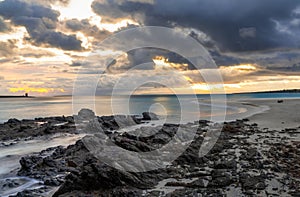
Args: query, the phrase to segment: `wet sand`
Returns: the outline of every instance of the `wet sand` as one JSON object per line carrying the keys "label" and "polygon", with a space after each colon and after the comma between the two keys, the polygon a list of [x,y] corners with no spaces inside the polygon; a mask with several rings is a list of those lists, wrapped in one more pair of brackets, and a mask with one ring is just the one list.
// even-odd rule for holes
{"label": "wet sand", "polygon": [[267,106],[270,108],[267,110],[249,117],[250,122],[253,123],[257,123],[260,128],[267,128],[271,130],[283,130],[291,128],[296,128],[300,127],[300,99],[282,99],[284,103],[278,103],[277,100],[279,99],[258,99],[254,100],[240,101],[246,104],[257,106]]}

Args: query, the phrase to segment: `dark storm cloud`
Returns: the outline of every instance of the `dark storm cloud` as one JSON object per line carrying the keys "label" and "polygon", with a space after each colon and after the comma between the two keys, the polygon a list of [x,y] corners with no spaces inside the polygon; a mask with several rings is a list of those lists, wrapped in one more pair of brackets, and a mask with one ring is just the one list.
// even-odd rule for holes
{"label": "dark storm cloud", "polygon": [[25,26],[31,38],[30,41],[37,45],[48,45],[66,50],[81,50],[81,41],[77,40],[76,36],[72,35],[66,35],[60,32],[56,32],[55,29],[59,14],[58,12],[53,10],[49,7],[46,7],[39,4],[29,3],[24,1],[14,0],[7,0],[0,3],[0,15],[7,19],[11,19],[14,24],[19,25]]}
{"label": "dark storm cloud", "polygon": [[99,41],[103,40],[104,39],[108,36],[112,34],[106,30],[101,30],[95,25],[90,24],[89,20],[87,19],[80,20],[76,19],[73,19],[65,21],[65,27],[69,30],[76,32],[80,31],[81,32],[87,36],[91,36],[95,38]]}
{"label": "dark storm cloud", "polygon": [[21,25],[25,26],[29,34],[33,40],[35,44],[40,45],[44,44],[63,49],[64,50],[81,50],[81,41],[77,40],[76,36],[72,35],[66,35],[60,32],[57,32],[53,30],[48,29],[42,20],[43,19],[31,17],[26,17],[22,16],[24,17],[18,17],[13,19],[13,22],[17,25]]}
{"label": "dark storm cloud", "polygon": [[25,0],[26,2],[33,3],[37,3],[37,2],[42,5],[46,5],[57,4],[61,5],[66,6],[69,4],[70,0]]}
{"label": "dark storm cloud", "polygon": [[225,66],[236,65],[240,64],[244,62],[248,62],[249,64],[249,61],[246,61],[241,58],[236,57],[232,57],[232,56],[219,53],[218,51],[214,51],[210,50],[209,52],[216,64],[216,65],[221,66]]}
{"label": "dark storm cloud", "polygon": [[298,63],[296,63],[290,66],[274,67],[267,67],[267,69],[275,71],[291,72],[300,72],[300,62]]}
{"label": "dark storm cloud", "polygon": [[122,71],[130,69],[141,70],[153,70],[155,66],[154,65],[153,59],[158,56],[168,59],[168,62],[174,63],[187,64],[189,64],[188,65],[187,69],[191,70],[195,69],[193,65],[187,60],[183,57],[173,52],[166,50],[154,48],[140,48],[132,50],[127,52],[127,56],[125,60],[121,58],[125,58],[123,56],[118,58],[114,60],[107,66],[107,71],[105,72],[112,73]]}
{"label": "dark storm cloud", "polygon": [[88,20],[84,20],[80,21],[76,19],[74,19],[66,21],[66,26],[69,30],[70,29],[74,31],[77,31],[82,30],[86,25],[90,25],[89,24]]}
{"label": "dark storm cloud", "polygon": [[101,19],[107,22],[114,22],[114,20],[130,16],[130,14],[125,12],[121,11],[118,5],[115,5],[119,3],[118,2],[113,0],[114,1],[100,1],[102,2],[95,1],[92,3],[92,7],[93,11],[103,17]]}
{"label": "dark storm cloud", "polygon": [[144,15],[142,23],[145,25],[156,25],[173,27],[178,26],[189,28],[194,28],[204,32],[217,42],[219,48],[225,51],[238,51],[261,50],[278,47],[298,47],[297,43],[291,41],[289,37],[284,33],[277,30],[275,21],[285,21],[293,17],[293,11],[300,5],[300,1],[288,0],[284,1],[280,0],[226,0],[222,1],[218,0],[173,0],[172,2],[163,0],[156,0],[153,4],[147,3],[115,0],[106,2],[107,1],[96,1],[92,4],[93,10],[101,16],[108,18],[121,18],[127,16],[134,17]]}
{"label": "dark storm cloud", "polygon": [[50,8],[46,7],[36,4],[30,4],[23,1],[17,0],[6,0],[0,3],[0,13],[3,17],[8,18],[13,18],[21,16],[24,16],[37,18],[41,18],[45,17],[50,19],[56,21],[59,14],[58,12],[53,10]]}

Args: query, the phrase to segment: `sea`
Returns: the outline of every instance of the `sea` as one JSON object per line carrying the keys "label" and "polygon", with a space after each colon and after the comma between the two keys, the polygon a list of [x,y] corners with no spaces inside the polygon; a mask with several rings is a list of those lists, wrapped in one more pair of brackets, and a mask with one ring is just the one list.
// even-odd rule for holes
{"label": "sea", "polygon": [[[33,119],[39,117],[62,116],[76,115],[81,108],[88,108],[93,110],[99,116],[108,115],[125,114],[138,115],[148,111],[153,112],[165,118],[170,122],[177,122],[179,120],[186,119],[184,121],[200,119],[209,119],[213,117],[222,117],[217,120],[222,121],[223,116],[237,115],[241,113],[246,113],[248,109],[245,105],[241,105],[241,101],[249,101],[255,99],[275,99],[296,98],[300,98],[300,93],[249,93],[245,94],[210,95],[133,95],[129,97],[127,96],[96,96],[92,98],[83,97],[61,96],[47,97],[17,98],[0,98],[0,124],[12,118],[21,119]],[[257,106],[257,111],[261,110],[259,106]]]}
{"label": "sea", "polygon": [[[255,105],[250,102],[254,99],[285,99],[300,98],[300,93],[251,93],[249,94],[211,95],[136,95],[128,97],[126,96],[96,96],[92,98],[82,97],[63,96],[49,97],[19,98],[0,98],[0,122],[4,122],[11,118],[24,119],[33,119],[39,117],[61,116],[63,115],[67,116],[75,114],[82,108],[88,108],[94,110],[97,116],[123,114],[130,114],[139,115],[143,112],[149,111],[156,113],[167,122],[173,122],[192,121],[198,119],[218,120],[218,121],[244,118],[268,109],[266,106]],[[47,148],[61,145],[66,146],[74,143],[85,135],[77,134],[56,134],[52,136],[36,138],[29,140],[20,141],[10,146],[0,147],[0,183],[6,182],[9,179],[23,182],[15,188],[9,188],[0,190],[0,196],[4,197],[17,194],[17,193],[26,189],[36,189],[41,187],[40,180],[27,177],[23,177],[17,176],[17,172],[20,167],[19,161],[22,156],[38,152]]]}

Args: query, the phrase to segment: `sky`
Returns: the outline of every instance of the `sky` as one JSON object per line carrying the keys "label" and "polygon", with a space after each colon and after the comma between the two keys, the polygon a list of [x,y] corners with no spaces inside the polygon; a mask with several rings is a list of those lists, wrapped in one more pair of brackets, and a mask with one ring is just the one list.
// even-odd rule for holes
{"label": "sky", "polygon": [[[172,0],[172,2],[164,0],[0,0],[0,95],[21,95],[27,92],[31,95],[43,96],[56,95],[68,95],[72,94],[75,82],[78,78],[78,72],[87,79],[97,77],[98,84],[97,93],[102,94],[109,93],[115,89],[121,93],[125,92],[129,85],[134,87],[137,94],[160,94],[171,93],[175,89],[183,93],[187,93],[191,90],[197,93],[209,93],[223,89],[227,93],[279,90],[300,88],[300,1],[288,0]],[[100,47],[104,40],[114,35],[131,29],[146,26],[155,26],[166,27],[191,37],[196,42],[204,46],[216,66],[212,67],[203,66],[200,71],[185,57],[167,49],[149,48],[140,48],[127,51],[118,50],[118,47],[106,48]],[[213,72],[221,73],[222,80],[208,83],[202,75],[209,75]],[[116,58],[105,64],[101,63],[103,59],[111,58],[112,54]]]}

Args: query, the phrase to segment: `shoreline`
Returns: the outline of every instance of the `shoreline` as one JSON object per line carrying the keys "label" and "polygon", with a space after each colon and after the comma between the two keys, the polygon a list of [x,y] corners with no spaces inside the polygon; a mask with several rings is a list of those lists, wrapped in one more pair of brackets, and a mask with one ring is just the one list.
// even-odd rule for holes
{"label": "shoreline", "polygon": [[[240,112],[236,113],[227,113],[224,122],[229,122],[244,119],[249,119],[251,123],[256,123],[261,128],[267,128],[275,130],[281,130],[287,128],[295,128],[300,126],[300,119],[294,117],[300,117],[300,113],[296,111],[300,111],[300,107],[298,104],[298,100],[300,104],[300,98],[264,98],[242,99],[240,98],[238,99],[227,100],[227,104],[230,108],[234,108]],[[19,119],[11,118],[11,120],[26,121],[33,121],[37,119],[46,119],[57,118],[61,117],[59,114],[58,116],[44,117],[45,118]],[[186,123],[195,121],[199,120],[212,120],[211,116],[207,115],[207,116],[197,118],[196,120],[186,119],[188,120],[181,123]],[[9,120],[1,120],[0,123],[1,125]],[[282,115],[283,111],[287,111],[289,115]],[[178,123],[171,119],[167,123]],[[278,100],[282,100],[284,103],[277,103]],[[63,117],[67,117],[69,118],[74,116],[61,116]],[[282,124],[278,124],[279,120]],[[281,114],[277,116],[274,114]]]}
{"label": "shoreline", "polygon": [[35,98],[37,97],[31,96],[0,96],[0,100],[2,98]]}
{"label": "shoreline", "polygon": [[[300,99],[296,98],[287,98],[285,99],[261,99],[243,100],[246,102],[250,102],[253,104],[260,106],[268,106],[269,109],[265,110],[260,113],[253,114],[252,116],[248,117],[251,123],[256,123],[262,129],[267,128],[265,129],[276,130],[280,131],[282,130],[294,128],[298,128],[300,125]],[[282,103],[278,103],[277,100],[282,100]]]}
{"label": "shoreline", "polygon": [[[246,120],[239,120],[224,124],[220,137],[210,152],[203,158],[199,157],[198,152],[205,136],[209,137],[210,122],[204,120],[184,125],[188,132],[198,126],[196,137],[186,150],[173,162],[168,164],[165,169],[136,173],[124,172],[109,166],[96,158],[89,150],[87,142],[92,142],[94,138],[85,137],[77,141],[78,134],[74,134],[74,144],[64,142],[65,146],[55,146],[61,143],[52,144],[54,147],[45,149],[40,152],[36,149],[32,154],[20,155],[20,167],[11,172],[10,176],[0,180],[0,185],[3,189],[1,196],[14,195],[24,195],[37,196],[53,194],[55,196],[88,196],[92,193],[99,196],[111,195],[160,196],[166,196],[171,194],[177,196],[192,196],[196,193],[203,195],[227,195],[231,196],[250,195],[266,196],[271,195],[295,196],[300,192],[300,188],[293,185],[300,183],[296,176],[300,173],[298,168],[291,168],[290,165],[300,165],[300,157],[298,143],[300,144],[300,129],[289,130],[283,133],[281,131],[263,130]],[[123,148],[132,151],[148,151],[156,148],[168,142],[174,135],[174,130],[179,126],[172,124],[166,124],[162,127],[158,126],[151,127],[151,120],[148,125],[130,123],[124,127],[123,131],[106,117],[100,117],[96,119],[90,119],[83,128],[93,132],[94,121],[98,121],[107,137]],[[71,126],[67,124],[57,123],[57,116],[49,126],[58,132],[57,127],[64,128]],[[134,135],[142,132],[153,134],[139,138]],[[8,144],[0,149],[7,148],[16,148],[18,144]],[[287,161],[285,154],[291,152],[295,152]],[[19,145],[33,142],[34,138],[27,141],[21,141]],[[7,152],[5,158],[12,158],[12,153]],[[52,139],[45,136],[40,136],[39,139]],[[12,185],[11,188],[4,186],[6,182]],[[58,136],[57,140],[63,140],[64,136]],[[88,173],[89,177],[81,176]],[[53,132],[50,136],[56,136]],[[110,121],[105,123],[104,119]]]}
{"label": "shoreline", "polygon": [[[1,168],[3,181],[10,179],[25,188],[16,191],[21,192],[29,189],[32,195],[36,191],[49,194],[49,192],[57,193],[64,193],[67,191],[63,187],[71,187],[69,186],[64,186],[66,177],[58,173],[55,177],[43,174],[43,171],[54,170],[53,168],[48,168],[42,169],[31,162],[32,156],[39,158],[48,158],[55,161],[53,153],[59,151],[75,151],[74,154],[79,150],[87,149],[79,143],[81,138],[74,128],[74,121],[72,116],[62,117],[37,118],[34,120],[22,120],[10,119],[6,124],[6,129],[11,127],[21,129],[35,129],[34,135],[26,139],[16,130],[18,135],[14,137],[0,140],[2,144],[0,147],[4,155],[1,155],[0,160],[1,166],[6,166],[7,168]],[[278,157],[273,161],[270,150],[283,148],[285,150],[284,146],[292,147],[293,151],[300,150],[297,147],[298,140],[300,142],[300,123],[297,118],[298,105],[298,99],[285,99],[282,103],[277,103],[277,99],[258,99],[231,101],[236,107],[243,108],[247,108],[247,110],[239,114],[234,114],[235,118],[233,122],[228,120],[224,125],[221,135],[227,139],[217,143],[214,148],[217,148],[224,143],[228,143],[232,146],[228,151],[226,148],[216,155],[212,155],[208,162],[204,163],[217,171],[216,161],[213,158],[223,158],[222,154],[228,155],[224,161],[220,161],[227,163],[229,158],[234,157],[236,163],[248,161],[249,163],[253,157],[246,158],[241,156],[244,150],[251,151],[254,147],[259,155],[264,155],[259,158],[257,162],[262,162],[267,158],[268,162],[275,163],[282,158]],[[128,132],[137,134],[145,132],[150,128],[150,134],[154,128],[162,128],[154,121],[147,124],[136,124],[128,123],[123,129],[116,127],[115,123],[111,122],[113,116],[106,116],[107,118],[98,117],[99,121],[108,120],[105,127],[105,133],[109,136],[118,136],[125,141],[119,145],[136,149],[135,144],[126,145],[126,140],[130,140],[131,144],[135,138],[127,134]],[[197,176],[193,179],[183,177],[180,184],[176,178],[175,179],[164,174],[165,179],[161,180],[156,178],[158,186],[148,185],[149,190],[134,189],[135,192],[145,192],[150,195],[155,196],[156,191],[172,193],[179,195],[184,194],[179,192],[186,192],[190,190],[195,181],[202,179]],[[282,180],[287,181],[275,171],[272,175],[276,178],[259,176],[251,174],[246,175],[252,178],[248,180],[256,180],[268,194],[283,195],[288,196],[295,191],[291,189],[286,192],[278,188],[288,186],[279,184]],[[243,180],[227,179],[231,184],[225,186],[215,185],[209,180],[204,180],[212,184],[209,188],[210,194],[217,194],[215,188],[223,188],[223,194],[232,195],[239,195],[247,193],[255,195],[260,195],[260,189],[256,188],[255,184],[251,186],[252,190],[244,186]],[[242,167],[238,164],[233,173],[231,168],[226,167],[226,169],[233,177],[237,177],[233,174],[240,174],[238,177],[242,176],[241,171],[250,169]],[[33,150],[27,145],[37,141],[44,142],[50,140],[49,146],[35,146]],[[79,154],[77,158],[70,157],[69,160],[76,163],[75,169],[78,165],[86,159]],[[25,151],[17,153],[15,148],[21,144],[23,148],[28,147],[26,154]],[[69,188],[68,195],[85,195],[84,190],[73,194]],[[203,120],[198,122],[201,129],[205,129],[204,125],[208,123]],[[188,161],[199,160],[195,158],[192,160],[181,160],[177,165],[186,164]],[[218,180],[218,177],[214,177],[211,171],[207,171],[206,174],[214,179]],[[256,174],[260,170],[253,166],[252,173]],[[61,155],[58,159],[59,162],[65,159],[65,155]],[[175,124],[165,124],[169,128],[173,128]],[[27,185],[34,184],[29,187],[22,186],[24,180]],[[286,174],[291,173],[280,169],[280,173]],[[237,181],[238,185],[231,186],[233,180]],[[6,135],[13,136],[14,132],[6,132]],[[283,120],[284,117],[285,124],[280,124],[279,120]],[[57,143],[52,143],[52,139],[58,139]],[[266,172],[270,171],[270,167],[266,165]],[[54,182],[47,182],[49,178],[55,180]],[[249,147],[247,148],[243,145],[246,141]],[[300,158],[295,158],[295,162],[299,162]],[[192,170],[195,164],[189,164]],[[191,130],[191,124],[198,124],[194,123],[187,124]],[[130,191],[131,186],[124,186]],[[290,179],[294,183],[298,179]],[[65,141],[70,137],[69,144]],[[30,168],[26,167],[30,163],[32,163]],[[160,141],[161,134],[157,135]],[[76,142],[76,145],[67,146]],[[24,177],[30,178],[25,181]],[[282,113],[282,110],[289,113]],[[56,168],[61,168],[60,164]],[[261,182],[263,178],[266,182]],[[208,185],[204,187],[208,190]],[[56,176],[61,177],[58,180]],[[9,192],[9,188],[5,189]],[[69,170],[69,167],[64,170]],[[58,134],[57,138],[54,136]],[[74,164],[70,163],[72,167]]]}

